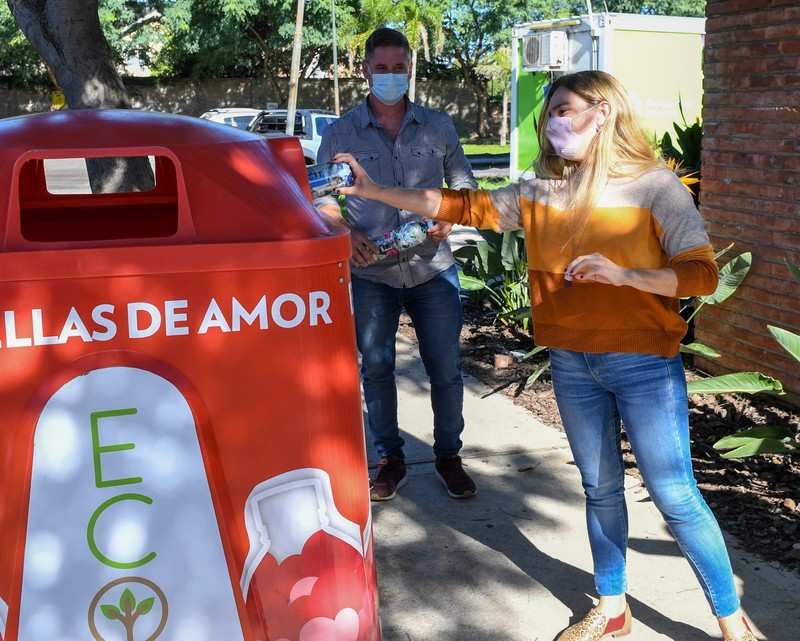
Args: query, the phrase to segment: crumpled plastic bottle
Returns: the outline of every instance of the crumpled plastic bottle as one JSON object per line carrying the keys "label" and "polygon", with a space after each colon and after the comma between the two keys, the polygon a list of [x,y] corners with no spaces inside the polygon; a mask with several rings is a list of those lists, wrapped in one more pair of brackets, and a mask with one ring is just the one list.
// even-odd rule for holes
{"label": "crumpled plastic bottle", "polygon": [[378,249],[379,253],[376,257],[376,261],[382,260],[413,248],[420,245],[427,239],[429,231],[433,226],[433,221],[427,219],[407,222],[395,229],[385,233],[383,236],[373,239],[374,243]]}

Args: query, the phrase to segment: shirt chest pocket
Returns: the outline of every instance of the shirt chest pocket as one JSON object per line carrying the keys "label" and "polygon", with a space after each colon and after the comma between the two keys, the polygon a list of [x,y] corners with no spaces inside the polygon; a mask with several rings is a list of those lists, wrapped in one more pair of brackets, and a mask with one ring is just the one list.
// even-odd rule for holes
{"label": "shirt chest pocket", "polygon": [[380,181],[381,179],[380,171],[381,167],[380,160],[380,155],[377,150],[369,149],[361,149],[350,151],[351,154],[366,171],[372,180]]}
{"label": "shirt chest pocket", "polygon": [[408,170],[411,175],[415,176],[416,180],[422,182],[427,183],[431,186],[440,186],[444,178],[444,161],[446,153],[445,147],[440,145],[432,144],[430,145],[424,145],[412,146],[410,149]]}
{"label": "shirt chest pocket", "polygon": [[379,166],[380,154],[374,149],[355,149],[349,153],[358,161],[358,164],[368,171],[372,168]]}

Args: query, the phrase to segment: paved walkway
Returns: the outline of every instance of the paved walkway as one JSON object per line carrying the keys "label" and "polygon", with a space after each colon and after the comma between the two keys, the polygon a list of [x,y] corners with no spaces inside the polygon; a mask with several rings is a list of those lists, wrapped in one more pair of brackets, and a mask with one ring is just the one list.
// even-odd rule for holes
{"label": "paved walkway", "polygon": [[[406,437],[411,480],[394,501],[373,506],[385,641],[552,641],[563,628],[592,605],[588,595],[593,593],[591,561],[585,530],[582,490],[565,438],[559,431],[546,427],[502,395],[479,399],[485,388],[471,377],[466,380],[464,458],[480,487],[479,497],[465,502],[448,499],[433,472],[431,445],[432,422],[426,379],[413,345],[401,337],[398,342],[400,422]],[[696,579],[671,538],[645,490],[630,476],[627,493],[631,522],[629,561],[630,600],[636,625],[629,641],[703,641],[720,638]],[[733,548],[733,562],[745,607],[769,641],[799,641],[796,620],[800,599],[800,578]]]}

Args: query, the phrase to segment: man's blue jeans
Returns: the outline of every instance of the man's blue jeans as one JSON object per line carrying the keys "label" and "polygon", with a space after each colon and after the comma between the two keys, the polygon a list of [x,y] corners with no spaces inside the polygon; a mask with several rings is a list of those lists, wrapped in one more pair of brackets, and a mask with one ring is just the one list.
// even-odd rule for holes
{"label": "man's blue jeans", "polygon": [[698,578],[716,616],[728,616],[738,611],[739,603],[728,553],[716,519],[697,488],[693,473],[690,452],[686,382],[680,357],[666,358],[648,354],[606,353],[593,354],[551,349],[553,382],[558,406],[575,461],[580,471],[587,502],[587,522],[594,563],[595,581],[598,594],[609,596],[623,594],[626,590],[625,558],[628,532],[628,519],[624,495],[624,470],[620,447],[620,418],[623,423],[648,491]]}
{"label": "man's blue jeans", "polygon": [[370,429],[379,456],[403,458],[404,441],[399,432],[397,412],[397,391],[395,379],[395,344],[401,310],[405,309],[412,320],[418,338],[420,353],[431,384],[431,402],[434,418],[434,452],[438,458],[457,455],[462,445],[460,438],[464,425],[462,414],[463,396],[459,338],[462,325],[462,309],[456,268],[452,267],[423,284],[409,288],[396,288],[356,277],[352,278],[357,340],[362,359],[361,371]]}

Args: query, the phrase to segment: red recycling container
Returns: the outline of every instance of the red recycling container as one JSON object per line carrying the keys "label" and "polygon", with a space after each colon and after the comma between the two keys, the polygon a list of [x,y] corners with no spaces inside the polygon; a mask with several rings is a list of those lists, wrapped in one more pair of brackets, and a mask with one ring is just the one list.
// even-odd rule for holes
{"label": "red recycling container", "polygon": [[[70,111],[0,120],[0,413],[4,418],[0,433],[0,631],[3,641],[380,641],[365,452],[348,267],[349,241],[346,231],[327,229],[311,206],[300,147],[295,139],[264,140],[236,129],[183,117],[128,111]],[[155,167],[155,189],[136,193],[62,194],[51,187],[50,160],[148,156]]]}

